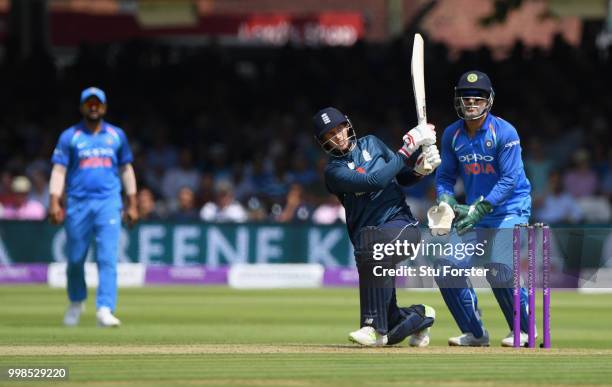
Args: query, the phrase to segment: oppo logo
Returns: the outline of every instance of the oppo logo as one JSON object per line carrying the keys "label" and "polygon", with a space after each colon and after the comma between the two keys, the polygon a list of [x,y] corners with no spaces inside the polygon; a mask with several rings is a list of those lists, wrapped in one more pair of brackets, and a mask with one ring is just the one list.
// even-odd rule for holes
{"label": "oppo logo", "polygon": [[467,155],[459,156],[459,158],[458,158],[460,162],[476,162],[481,161],[492,162],[494,159],[494,157],[489,155],[473,154],[469,154]]}

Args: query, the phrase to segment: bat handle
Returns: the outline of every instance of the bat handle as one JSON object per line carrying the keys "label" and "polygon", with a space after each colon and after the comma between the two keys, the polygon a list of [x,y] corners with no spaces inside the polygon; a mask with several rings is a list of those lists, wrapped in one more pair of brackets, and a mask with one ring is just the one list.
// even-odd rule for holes
{"label": "bat handle", "polygon": [[[428,163],[426,159],[424,159],[423,162],[423,169],[428,172],[432,171],[433,169],[432,165]],[[424,152],[432,145],[423,145],[422,147],[422,151]]]}
{"label": "bat handle", "polygon": [[[426,159],[424,159],[423,162],[423,169],[428,172],[432,171],[433,169],[432,164],[428,163]],[[422,116],[418,118],[418,123],[419,125],[428,123],[426,117]],[[422,152],[424,152],[432,145],[422,145],[421,148],[422,148]]]}

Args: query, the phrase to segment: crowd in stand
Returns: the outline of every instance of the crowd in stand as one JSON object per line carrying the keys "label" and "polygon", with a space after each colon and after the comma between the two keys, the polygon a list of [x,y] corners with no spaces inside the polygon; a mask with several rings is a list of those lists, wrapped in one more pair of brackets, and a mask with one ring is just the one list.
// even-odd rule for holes
{"label": "crowd in stand", "polygon": [[[358,44],[349,48],[234,48],[219,46],[194,47],[142,42],[81,47],[73,63],[38,55],[22,63],[4,63],[0,76],[0,219],[43,219],[48,201],[49,159],[61,131],[78,121],[78,96],[81,89],[91,85],[102,87],[108,95],[109,121],[125,129],[134,153],[134,164],[139,186],[139,204],[142,220],[229,222],[259,221],[332,223],[345,221],[338,199],[328,194],[321,177],[327,159],[312,138],[311,115],[321,107],[333,105],[348,113],[358,135],[376,134],[392,148],[399,148],[403,132],[416,124],[409,69],[411,40],[400,38],[385,44]],[[602,60],[589,46],[571,47],[558,38],[549,53],[517,44],[505,60],[494,61],[486,49],[465,53],[456,60],[450,60],[444,46],[428,42],[426,62],[428,116],[440,132],[456,118],[453,106],[453,86],[460,74],[472,68],[489,73],[496,93],[492,112],[511,122],[520,133],[525,165],[533,190],[533,219],[550,223],[609,223],[611,218],[612,178],[612,153],[610,138],[612,102],[610,60]],[[407,199],[416,216],[422,219],[435,199],[432,176],[406,190]]]}

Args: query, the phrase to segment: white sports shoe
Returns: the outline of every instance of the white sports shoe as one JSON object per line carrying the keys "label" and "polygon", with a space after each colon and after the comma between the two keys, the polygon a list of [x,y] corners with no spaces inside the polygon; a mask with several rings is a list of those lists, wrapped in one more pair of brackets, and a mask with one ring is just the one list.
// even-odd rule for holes
{"label": "white sports shoe", "polygon": [[349,334],[349,340],[355,343],[365,346],[382,346],[387,344],[387,336],[379,334],[372,326],[367,326],[360,329]]}
{"label": "white sports shoe", "polygon": [[116,318],[108,307],[100,307],[97,311],[96,315],[97,319],[97,327],[117,327],[121,324],[120,320]]}
{"label": "white sports shoe", "polygon": [[430,328],[426,328],[426,329],[420,331],[410,336],[409,342],[409,346],[414,347],[426,347],[429,345],[430,341],[430,336],[429,334]]}
{"label": "white sports shoe", "polygon": [[[430,328],[427,328],[415,333],[410,337],[409,342],[409,346],[414,347],[427,347],[430,342]],[[434,308],[427,305],[423,305],[425,308],[425,313],[426,317],[429,317],[435,319],[436,314]]]}
{"label": "white sports shoe", "polygon": [[78,325],[80,320],[80,316],[84,309],[84,304],[81,302],[72,302],[68,307],[65,313],[63,321],[64,325],[69,327],[73,327]]}
{"label": "white sports shoe", "polygon": [[[513,347],[514,345],[514,335],[513,331],[510,331],[508,335],[503,339],[502,338],[501,343],[502,347]],[[520,346],[523,347],[527,345],[528,343],[528,334],[524,332],[521,331],[520,336]],[[538,335],[537,336],[537,330],[536,333],[535,338],[537,339]]]}
{"label": "white sports shoe", "polygon": [[485,347],[489,346],[489,337],[488,333],[485,329],[483,336],[477,339],[472,333],[466,333],[456,337],[449,338],[448,342],[449,346],[464,346],[481,347]]}

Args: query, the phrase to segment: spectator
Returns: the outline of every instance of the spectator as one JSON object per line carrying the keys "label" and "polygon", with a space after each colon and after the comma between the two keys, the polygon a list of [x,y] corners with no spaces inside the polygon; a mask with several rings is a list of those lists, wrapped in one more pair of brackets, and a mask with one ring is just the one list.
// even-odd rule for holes
{"label": "spectator", "polygon": [[297,183],[303,186],[307,186],[315,182],[318,178],[318,174],[314,169],[310,167],[307,160],[303,154],[298,153],[293,156],[292,163],[292,170],[289,174],[289,178],[291,182]]}
{"label": "spectator", "polygon": [[11,186],[13,197],[13,202],[5,207],[2,214],[4,219],[15,220],[43,220],[46,216],[46,211],[43,205],[40,202],[27,198],[31,190],[31,184],[28,178],[24,176],[18,176],[13,179]]}
{"label": "spectator", "polygon": [[153,221],[161,219],[160,212],[158,211],[156,201],[153,192],[149,188],[143,187],[138,192],[138,204],[139,218],[144,221]]}
{"label": "spectator", "polygon": [[297,184],[292,184],[289,189],[285,205],[283,208],[281,213],[277,216],[276,220],[282,223],[285,223],[295,221],[306,221],[310,219],[311,213],[311,209],[304,199],[304,191],[301,185]]}
{"label": "spectator", "polygon": [[197,207],[200,207],[209,202],[214,200],[215,195],[214,188],[215,183],[214,182],[214,178],[212,173],[206,172],[201,177],[200,182],[197,194]]}
{"label": "spectator", "polygon": [[553,166],[553,162],[546,157],[540,139],[534,138],[529,144],[529,151],[525,161],[525,165],[527,174],[532,187],[532,195],[538,195],[545,191],[547,187],[549,175]]}
{"label": "spectator", "polygon": [[147,163],[151,168],[161,170],[168,169],[176,167],[178,158],[177,154],[178,154],[174,146],[170,145],[167,136],[167,132],[163,132],[163,127],[156,133],[153,147],[147,152]]}
{"label": "spectator", "polygon": [[574,167],[567,172],[566,173],[563,180],[564,185],[564,189],[572,195],[572,197],[577,198],[592,196],[596,193],[598,186],[598,180],[597,176],[590,166],[590,157],[588,152],[584,149],[579,149],[573,154]]}
{"label": "spectator", "polygon": [[612,200],[612,148],[609,152],[608,157],[608,167],[604,176],[603,177],[602,186],[602,190],[603,194],[607,196],[608,200]]}
{"label": "spectator", "polygon": [[230,181],[222,180],[215,185],[215,201],[206,203],[202,208],[200,212],[200,218],[205,221],[210,222],[235,222],[239,223],[247,221],[247,213],[241,204],[234,199],[233,187]]}
{"label": "spectator", "polygon": [[198,219],[198,215],[195,204],[195,193],[191,188],[187,187],[183,187],[179,190],[177,201],[178,206],[172,213],[171,211],[169,218],[176,221],[190,221]]}
{"label": "spectator", "polygon": [[266,221],[268,218],[268,210],[260,199],[255,196],[252,197],[247,200],[247,208],[246,206],[248,220],[254,222]]}
{"label": "spectator", "polygon": [[34,169],[31,173],[32,184],[33,188],[29,194],[29,199],[40,202],[46,209],[49,205],[49,199],[48,178],[43,170],[39,169]]}
{"label": "spectator", "polygon": [[172,168],[167,171],[164,176],[162,185],[162,189],[164,196],[166,199],[178,197],[179,191],[185,187],[190,189],[192,193],[196,191],[200,182],[200,174],[197,169],[193,166],[193,156],[191,150],[187,148],[181,149],[179,164],[178,168]]}
{"label": "spectator", "polygon": [[3,206],[7,206],[13,203],[14,196],[11,187],[13,181],[13,177],[9,171],[4,170],[0,174],[0,202]]}
{"label": "spectator", "polygon": [[312,217],[312,221],[317,224],[332,224],[338,222],[346,223],[346,216],[344,208],[341,204],[336,196],[332,194],[327,196],[325,201],[314,210]]}
{"label": "spectator", "polygon": [[577,223],[581,220],[583,215],[581,210],[573,197],[562,189],[561,177],[559,171],[552,171],[549,175],[547,188],[543,194],[534,201],[535,212],[535,216],[538,221],[544,222],[549,224],[566,223]]}

